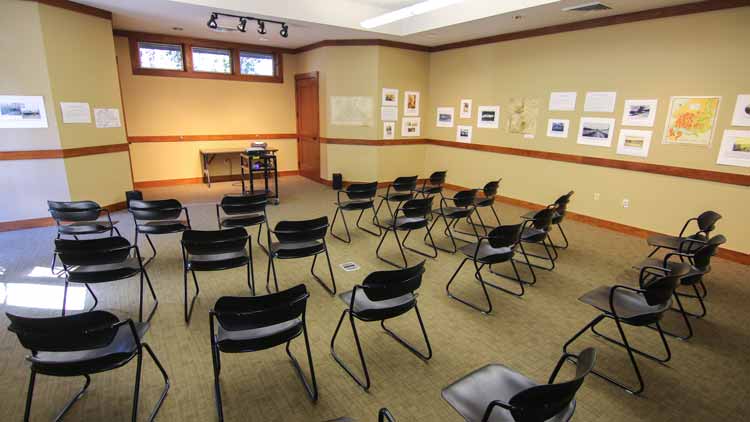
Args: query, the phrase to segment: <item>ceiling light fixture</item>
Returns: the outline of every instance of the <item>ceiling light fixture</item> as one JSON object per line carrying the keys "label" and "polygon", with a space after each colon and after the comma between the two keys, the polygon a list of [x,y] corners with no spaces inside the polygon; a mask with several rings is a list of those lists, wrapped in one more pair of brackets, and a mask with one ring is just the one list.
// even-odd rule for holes
{"label": "ceiling light fixture", "polygon": [[[287,39],[289,26],[284,22],[247,16],[242,16],[217,12],[212,12],[207,23],[208,28],[214,31],[221,32],[230,32],[235,31],[246,32],[246,26],[248,21],[258,21],[258,34],[266,34],[265,23],[273,23],[281,26],[280,35]],[[220,16],[224,17],[235,18],[239,20],[237,26],[220,26],[218,20]]]}
{"label": "ceiling light fixture", "polygon": [[427,13],[459,3],[463,2],[463,0],[427,0],[419,3],[378,16],[362,21],[360,24],[363,28],[370,29],[419,15]]}

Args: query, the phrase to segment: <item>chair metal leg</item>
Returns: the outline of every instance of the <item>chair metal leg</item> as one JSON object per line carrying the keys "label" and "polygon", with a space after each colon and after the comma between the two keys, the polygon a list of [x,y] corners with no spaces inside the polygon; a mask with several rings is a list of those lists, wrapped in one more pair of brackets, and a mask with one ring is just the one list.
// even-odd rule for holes
{"label": "chair metal leg", "polygon": [[327,287],[322,279],[315,274],[314,269],[318,254],[314,255],[314,258],[310,270],[311,274],[320,285],[332,296],[336,294],[337,289],[328,251],[326,246],[325,254],[327,261],[332,282],[332,288]]}
{"label": "chair metal leg", "polygon": [[69,282],[68,284],[67,278],[64,284],[63,301],[62,306],[62,310],[61,315],[64,316],[65,316],[66,309],[66,305],[67,293]]}
{"label": "chair metal leg", "polygon": [[221,395],[220,378],[219,380],[220,373],[219,358],[218,356],[220,352],[215,344],[212,338],[212,343],[211,347],[212,351],[214,379],[215,404],[219,422],[223,422],[224,418],[223,415],[223,411]]}
{"label": "chair metal leg", "polygon": [[[393,230],[386,229],[383,234],[376,250],[376,257],[381,260],[397,268],[408,268],[408,263],[400,241],[398,237],[397,232],[394,228]],[[383,257],[379,253],[380,249],[387,235],[390,231],[393,231],[398,246],[402,256],[404,263],[403,267]]]}
{"label": "chair metal leg", "polygon": [[[487,302],[487,307],[488,308],[484,309],[476,305],[461,298],[456,296],[450,292],[450,286],[454,281],[456,277],[464,265],[470,258],[464,258],[461,263],[452,276],[446,286],[446,292],[448,297],[458,301],[480,312],[485,315],[489,315],[492,311],[493,307],[491,300],[484,281],[480,277],[478,278]],[[475,276],[479,273],[475,272]]]}
{"label": "chair metal leg", "polygon": [[140,386],[142,363],[142,350],[138,350],[137,357],[136,375],[135,379],[134,388],[133,402],[132,417],[132,422],[137,422],[138,405],[139,401]]}
{"label": "chair metal leg", "polygon": [[435,259],[438,255],[438,249],[431,234],[431,230],[429,226],[425,226],[426,233],[425,237],[430,239],[430,245],[425,242],[428,246],[432,246],[433,252],[432,254],[425,253],[415,248],[413,248],[407,245],[406,242],[411,231],[409,230],[401,243],[405,249],[418,254],[427,258]]}
{"label": "chair metal leg", "polygon": [[[681,312],[689,316],[693,317],[697,319],[701,319],[707,315],[707,311],[704,300],[705,296],[701,294],[696,284],[693,284],[692,287],[696,294],[683,293],[675,291],[675,296],[697,299],[699,304],[701,308],[701,313],[699,314],[689,312],[682,309],[677,309],[673,307],[670,309],[673,311]],[[704,294],[706,291],[704,286],[703,286]],[[698,284],[703,284],[702,281]]]}
{"label": "chair metal leg", "polygon": [[391,330],[385,326],[385,320],[381,320],[381,326],[385,332],[397,341],[422,360],[427,361],[431,359],[432,355],[432,350],[424,325],[420,312],[419,311],[416,302],[414,307],[420,326],[427,348],[427,353],[425,354],[419,351],[413,346],[405,340],[396,334]]}
{"label": "chair metal leg", "polygon": [[372,219],[373,224],[379,224],[378,221],[377,217],[380,209],[381,208],[383,203],[386,200],[383,198],[381,198],[380,201],[375,209],[374,213],[373,220]]}
{"label": "chair metal leg", "polygon": [[510,262],[515,274],[515,277],[509,276],[492,270],[491,264],[489,267],[491,273],[497,276],[510,280],[518,282],[520,288],[520,292],[513,291],[500,286],[491,282],[483,280],[479,280],[481,274],[477,271],[477,280],[493,288],[507,293],[517,297],[522,297],[525,293],[525,284],[531,284],[521,278],[515,263],[511,258]]}
{"label": "chair metal leg", "polygon": [[83,376],[85,379],[85,383],[84,385],[73,398],[69,400],[61,411],[57,415],[54,420],[56,421],[62,421],[65,415],[72,407],[77,401],[81,399],[87,390],[90,384],[91,380],[89,375],[85,374]]}
{"label": "chair metal leg", "polygon": [[[546,239],[541,242],[548,256],[544,256],[533,254],[526,252],[523,246],[524,243],[530,243],[528,242],[520,242],[521,251],[525,259],[528,266],[550,271],[554,270],[555,266],[555,258],[553,258],[549,249],[546,243]],[[533,257],[547,261],[548,261],[552,264],[547,267],[536,264],[532,264],[528,258]],[[531,242],[536,243],[537,242]]]}
{"label": "chair metal leg", "polygon": [[[154,315],[158,307],[159,303],[154,289],[150,280],[150,278],[145,268],[144,268],[142,272],[142,276],[144,277],[152,297],[154,303],[153,307],[145,321],[150,322]],[[142,309],[143,284],[141,280],[141,307]],[[142,320],[139,315],[139,322],[142,322]]]}
{"label": "chair metal leg", "polygon": [[[378,222],[377,216],[372,217],[374,218],[376,222],[375,227],[379,228],[378,229],[378,233],[376,233],[360,225],[360,221],[363,215],[365,210],[361,210],[360,214],[356,222],[356,227],[372,235],[377,237],[381,236],[382,232],[379,221]],[[372,209],[374,214],[374,207],[373,209],[372,207],[368,209]],[[342,215],[343,217],[343,213],[342,211]]]}
{"label": "chair metal leg", "polygon": [[651,257],[662,248],[660,247],[655,247],[655,249],[647,256],[650,257]]}
{"label": "chair metal leg", "polygon": [[561,234],[564,241],[563,245],[553,244],[550,238],[550,244],[552,244],[555,248],[562,249],[567,249],[569,246],[569,242],[561,224],[561,223],[556,224]]}
{"label": "chair metal leg", "polygon": [[[184,313],[186,325],[190,323],[190,319],[193,311],[194,304],[198,297],[200,291],[196,276],[194,271],[186,269],[185,267],[184,272]],[[190,271],[193,279],[196,290],[196,292],[191,301],[188,307],[188,291],[187,272]]]}
{"label": "chair metal leg", "polygon": [[165,399],[170,388],[170,381],[168,376],[164,368],[149,345],[146,343],[141,343],[142,347],[144,348],[156,365],[162,375],[165,384],[160,397],[157,402],[148,418],[149,422],[153,421],[161,407]]}
{"label": "chair metal leg", "polygon": [[273,273],[274,282],[277,293],[279,290],[277,275],[275,269],[275,265],[273,259],[274,259],[272,254],[269,254],[268,259],[267,277],[266,284],[266,289],[269,294],[274,293],[270,289],[270,277]]}
{"label": "chair metal leg", "polygon": [[[682,336],[678,334],[664,330],[662,330],[665,335],[685,341],[693,337],[694,333],[690,322],[688,317],[688,313],[685,311],[680,299],[675,291],[674,296],[676,301],[677,301],[679,309],[675,310],[680,313],[688,331],[687,335]],[[657,327],[649,326],[648,328],[655,329]]]}
{"label": "chair metal leg", "polygon": [[303,331],[308,361],[311,377],[311,384],[305,377],[303,371],[298,361],[291,353],[290,348],[291,340],[286,343],[286,352],[290,359],[295,371],[303,385],[311,401],[316,402],[318,397],[317,385],[313,362],[306,326]]}
{"label": "chair metal leg", "polygon": [[250,236],[248,239],[248,262],[246,270],[247,272],[247,280],[249,289],[252,295],[255,296],[255,290],[254,269],[252,249],[251,238]]}
{"label": "chair metal leg", "polygon": [[34,388],[36,375],[36,372],[32,369],[30,372],[30,378],[27,392],[27,396],[26,400],[24,418],[24,422],[29,422],[33,395]]}
{"label": "chair metal leg", "polygon": [[[626,343],[625,344],[608,336],[596,331],[595,326],[591,327],[592,332],[597,336],[606,340],[612,343],[628,349],[633,352],[638,354],[644,357],[663,364],[667,362],[671,359],[671,350],[670,350],[661,325],[657,321],[656,328],[659,333],[666,352],[666,357],[661,358],[642,351],[631,346]],[[619,327],[620,323],[618,319],[608,315],[606,317],[613,319]]]}
{"label": "chair metal leg", "polygon": [[[343,312],[338,323],[331,341],[330,346],[331,353],[334,359],[358,385],[366,391],[369,390],[371,384],[370,379],[362,349],[354,321],[354,317],[348,309],[343,311]],[[354,335],[355,342],[365,378],[364,382],[358,377],[352,371],[335,352],[335,340],[342,324],[344,318],[348,313]]]}
{"label": "chair metal leg", "polygon": [[[351,243],[351,238],[347,223],[345,217],[344,213],[341,208],[337,207],[332,220],[330,228],[330,233],[333,237],[346,243]],[[346,236],[346,238],[342,238],[334,233],[334,228],[337,217],[340,213],[344,224]],[[360,216],[361,218],[361,213]]]}
{"label": "chair metal leg", "polygon": [[94,303],[88,311],[89,312],[93,311],[96,307],[98,304],[98,299],[89,285],[90,284],[84,283],[85,286],[91,295],[94,300]]}
{"label": "chair metal leg", "polygon": [[[261,236],[262,230],[264,223],[260,223],[258,229],[257,242],[260,248],[268,255],[269,252],[267,248],[262,244],[261,240]],[[267,228],[267,232],[269,239],[269,245],[270,243],[270,231],[269,233]]]}
{"label": "chair metal leg", "polygon": [[156,249],[153,243],[148,234],[144,234],[151,248],[153,253],[151,257],[150,257],[143,263],[143,267],[145,267],[156,257],[157,253]]}

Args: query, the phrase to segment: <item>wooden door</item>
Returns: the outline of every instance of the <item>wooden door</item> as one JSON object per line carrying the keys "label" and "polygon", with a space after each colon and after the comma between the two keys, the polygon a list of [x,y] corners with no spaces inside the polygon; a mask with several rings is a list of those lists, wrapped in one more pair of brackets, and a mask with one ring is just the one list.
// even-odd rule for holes
{"label": "wooden door", "polygon": [[296,106],[299,172],[303,176],[316,181],[320,181],[320,152],[319,129],[319,105],[318,82],[318,71],[295,75]]}

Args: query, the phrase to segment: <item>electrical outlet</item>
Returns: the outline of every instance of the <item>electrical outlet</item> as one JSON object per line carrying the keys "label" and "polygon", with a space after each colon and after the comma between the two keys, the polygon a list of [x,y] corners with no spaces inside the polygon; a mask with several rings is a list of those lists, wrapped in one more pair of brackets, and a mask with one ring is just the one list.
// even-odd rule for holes
{"label": "electrical outlet", "polygon": [[600,200],[600,193],[596,192],[595,194],[594,192],[594,200],[596,201]]}
{"label": "electrical outlet", "polygon": [[629,208],[630,203],[629,199],[626,198],[622,200],[622,204],[623,208]]}

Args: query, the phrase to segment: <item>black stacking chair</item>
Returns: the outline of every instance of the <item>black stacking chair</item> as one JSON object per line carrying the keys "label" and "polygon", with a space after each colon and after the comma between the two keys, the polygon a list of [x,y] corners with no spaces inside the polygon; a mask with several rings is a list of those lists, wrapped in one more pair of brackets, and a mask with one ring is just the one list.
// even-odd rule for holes
{"label": "black stacking chair", "polygon": [[148,316],[147,321],[151,320],[158,306],[157,298],[139,251],[138,245],[131,245],[126,238],[118,236],[82,240],[62,239],[55,239],[55,253],[61,260],[65,277],[62,310],[62,315],[65,316],[68,285],[72,283],[84,284],[95,301],[89,311],[94,311],[99,301],[89,285],[128,279],[136,276],[140,276],[140,288],[138,320],[143,322],[143,303],[144,283],[145,279],[154,303],[153,307]]}
{"label": "black stacking chair", "polygon": [[[435,244],[430,232],[429,217],[432,210],[432,203],[433,197],[429,197],[424,199],[415,199],[407,201],[396,209],[393,218],[389,218],[379,226],[384,231],[379,244],[376,250],[376,256],[383,261],[398,268],[405,268],[409,266],[404,252],[404,248],[429,258],[436,258],[438,254]],[[389,232],[393,232],[402,257],[404,261],[403,267],[379,255],[379,251],[383,243]],[[430,255],[416,249],[406,246],[406,241],[413,230],[417,230],[423,228],[425,229],[432,245],[434,254]],[[398,237],[398,231],[406,231],[407,233],[403,240]]]}
{"label": "black stacking chair", "polygon": [[[216,408],[219,420],[223,422],[223,414],[219,376],[221,371],[220,353],[241,353],[265,350],[286,343],[286,352],[309,397],[313,402],[317,400],[318,393],[311,351],[306,324],[306,305],[309,294],[304,285],[300,284],[287,290],[263,296],[249,297],[221,297],[209,313],[211,346],[215,385]],[[297,360],[290,351],[291,341],[303,334],[310,372],[311,384],[307,381]]]}
{"label": "black stacking chair", "polygon": [[[574,194],[574,191],[571,191],[566,194],[559,197],[552,205],[557,206],[556,211],[552,218],[551,225],[557,226],[565,243],[562,245],[554,244],[552,241],[550,236],[549,243],[557,249],[567,249],[569,245],[569,242],[565,233],[561,225],[566,215],[567,207],[571,198]],[[535,212],[531,211],[521,218],[528,219],[533,219]]]}
{"label": "black stacking chair", "polygon": [[[491,364],[478,369],[445,388],[442,392],[442,397],[468,422],[489,422],[510,421],[527,422],[550,421],[567,421],[571,419],[576,406],[575,395],[594,366],[596,359],[596,350],[588,347],[577,357],[565,354],[558,361],[547,383],[540,384],[503,365]],[[556,376],[567,358],[575,358],[577,362],[576,374],[571,380],[555,383]]]}
{"label": "black stacking chair", "polygon": [[[174,199],[168,199],[166,200],[154,200],[150,201],[140,200],[129,200],[129,211],[133,216],[135,227],[135,237],[134,244],[138,245],[138,237],[139,233],[144,234],[152,250],[153,254],[144,264],[144,266],[149,264],[156,256],[157,252],[149,236],[182,232],[191,228],[189,214],[187,208],[182,206],[180,202]],[[186,220],[179,220],[180,215],[184,210]]]}
{"label": "black stacking chair", "polygon": [[[377,182],[369,183],[357,183],[351,184],[344,190],[339,190],[337,193],[336,210],[331,225],[330,232],[333,237],[347,243],[351,243],[351,237],[345,217],[344,211],[359,211],[359,215],[356,223],[356,227],[374,236],[382,236],[382,231],[378,226],[378,221],[374,211],[375,210],[374,203],[377,190]],[[368,209],[372,209],[378,230],[378,234],[360,225],[360,221],[364,213]],[[346,232],[346,239],[338,236],[333,231],[336,219],[340,212]],[[341,198],[342,193],[346,195],[348,200],[342,201]]]}
{"label": "black stacking chair", "polygon": [[144,349],[154,361],[162,375],[165,384],[160,397],[148,418],[150,422],[154,419],[166,396],[170,386],[168,375],[149,345],[142,341],[149,325],[136,323],[129,319],[121,321],[113,314],[102,311],[94,311],[76,315],[50,318],[28,318],[5,313],[11,323],[8,330],[16,334],[22,346],[31,351],[31,355],[26,358],[30,363],[31,372],[23,421],[29,422],[36,377],[38,374],[56,377],[85,377],[85,385],[65,406],[54,420],[59,421],[84,394],[91,383],[90,375],[110,371],[124,366],[135,358],[137,362],[132,412],[132,420],[136,421],[138,408],[143,354]]}
{"label": "black stacking chair", "polygon": [[[63,235],[72,236],[76,239],[82,235],[87,235],[107,233],[111,236],[116,232],[119,237],[121,235],[116,225],[118,221],[113,221],[109,210],[100,206],[99,204],[93,201],[47,201],[48,205],[49,211],[56,224],[57,230],[57,239],[60,239]],[[107,221],[98,220],[98,219],[102,213],[106,213]],[[53,260],[51,266],[53,273],[57,256],[53,254]]]}
{"label": "black stacking chair", "polygon": [[[639,384],[637,388],[630,387],[601,372],[591,371],[596,375],[634,395],[640,394],[644,389],[644,382],[636,362],[634,353],[664,364],[671,359],[671,352],[660,324],[663,315],[671,306],[671,298],[681,278],[687,274],[690,265],[670,261],[667,268],[659,266],[645,266],[641,268],[639,276],[640,289],[624,285],[602,286],[587,293],[578,299],[602,312],[563,345],[563,352],[567,353],[568,346],[589,329],[599,337],[626,349]],[[666,357],[658,357],[644,352],[631,346],[624,332],[623,324],[636,327],[655,325],[665,349]],[[622,342],[598,332],[595,327],[606,318],[612,319],[617,326]]]}
{"label": "black stacking chair", "polygon": [[445,171],[436,171],[431,174],[428,179],[425,179],[420,187],[416,190],[415,197],[420,194],[424,199],[430,196],[439,195],[443,198],[443,188],[446,180],[447,172]]}
{"label": "black stacking chair", "polygon": [[391,413],[387,408],[381,408],[379,412],[378,421],[379,422],[396,422],[396,420]]}
{"label": "black stacking chair", "polygon": [[223,197],[220,203],[216,205],[216,212],[218,225],[219,229],[224,229],[240,227],[249,227],[258,226],[257,244],[268,254],[267,248],[261,243],[261,234],[264,223],[267,229],[266,231],[267,243],[270,243],[270,234],[266,209],[268,199],[265,193],[251,195],[238,195],[228,194]]}
{"label": "black stacking chair", "polygon": [[[451,229],[451,225],[454,230],[461,219],[466,219],[472,227],[475,236],[480,237],[470,216],[475,212],[474,202],[476,197],[477,190],[466,190],[457,192],[452,198],[441,197],[440,202],[440,208],[432,211],[432,214],[436,216],[433,220],[430,229],[430,233],[441,217],[445,225],[444,233],[450,240],[452,245],[452,249],[448,249],[437,246],[437,249],[450,253],[455,253],[457,250],[456,240],[458,240],[469,243],[470,241],[455,237]],[[427,234],[424,238],[426,241]]]}
{"label": "black stacking chair", "polygon": [[[714,230],[716,222],[723,217],[714,211],[705,211],[698,216],[687,220],[677,236],[673,236],[658,234],[651,235],[647,239],[648,245],[655,248],[649,255],[649,257],[653,256],[659,249],[666,249],[671,251],[686,252],[691,252],[691,248],[697,248],[701,245],[693,240],[707,241],[710,236],[710,232]],[[692,221],[696,222],[698,231],[691,235],[686,233]]]}
{"label": "black stacking chair", "polygon": [[[328,218],[324,216],[316,219],[297,221],[280,221],[271,232],[275,235],[278,241],[270,244],[270,252],[267,272],[266,289],[270,293],[270,276],[273,272],[276,293],[279,291],[278,281],[275,269],[274,259],[294,259],[314,256],[310,271],[315,280],[331,295],[335,295],[337,289],[325,238],[328,227]],[[331,278],[332,288],[327,287],[322,279],[315,274],[314,270],[318,254],[325,254]]]}
{"label": "black stacking chair", "polygon": [[417,185],[417,180],[418,176],[410,176],[408,177],[397,177],[392,183],[387,186],[386,193],[379,195],[381,199],[375,211],[373,219],[373,224],[378,224],[377,216],[382,205],[385,203],[389,211],[389,215],[393,217],[394,213],[390,203],[393,202],[398,204],[397,207],[399,207],[401,203],[415,198],[415,192]]}
{"label": "black stacking chair", "polygon": [[[184,304],[184,315],[186,323],[189,323],[194,304],[200,291],[196,276],[196,271],[218,271],[236,268],[245,267],[247,272],[247,282],[250,292],[255,296],[254,278],[250,237],[244,227],[236,227],[231,229],[212,231],[187,230],[183,232],[181,241],[183,258]],[[196,291],[188,307],[188,286],[187,275],[189,271],[192,276]]]}
{"label": "black stacking chair", "polygon": [[[478,242],[467,245],[458,249],[465,257],[450,279],[446,286],[446,291],[449,297],[456,300],[485,314],[489,314],[492,310],[492,305],[486,285],[518,297],[523,296],[525,291],[524,284],[534,284],[537,280],[530,281],[522,280],[513,258],[519,245],[523,224],[513,225],[501,226],[494,229],[486,236],[480,236]],[[487,310],[454,295],[450,290],[450,286],[464,265],[468,261],[472,261],[475,269],[474,276],[479,282],[482,287],[488,305]],[[503,287],[484,280],[480,271],[486,266],[490,266],[510,261],[515,277],[502,274],[493,271],[493,274],[518,282],[521,291],[513,291]],[[529,266],[532,276],[534,270]]]}
{"label": "black stacking chair", "polygon": [[[365,390],[369,389],[371,383],[355,324],[355,319],[365,322],[379,321],[385,332],[422,360],[427,362],[432,356],[432,351],[418,307],[416,290],[420,287],[424,270],[424,261],[413,267],[399,270],[370,272],[361,285],[356,285],[353,290],[340,294],[339,298],[347,305],[341,316],[331,340],[331,354],[336,361],[356,383]],[[357,377],[335,352],[335,341],[344,319],[348,314],[365,378],[364,381]],[[427,354],[422,353],[384,325],[385,321],[405,314],[414,308],[427,348]]]}
{"label": "black stacking chair", "polygon": [[[555,262],[558,257],[558,253],[549,236],[553,219],[557,211],[557,204],[552,204],[541,210],[521,217],[525,220],[523,229],[521,235],[521,251],[527,263],[530,267],[534,267],[550,271],[555,268]],[[523,243],[530,244],[537,244],[543,246],[547,256],[538,255],[526,252]],[[528,257],[533,257],[550,262],[550,266],[547,267],[530,263]]]}
{"label": "black stacking chair", "polygon": [[[680,281],[680,286],[690,287],[694,290],[694,294],[680,292],[679,290],[675,290],[674,297],[678,305],[677,309],[673,307],[672,310],[680,312],[682,316],[688,331],[686,335],[682,336],[663,330],[665,334],[684,340],[691,338],[694,333],[688,315],[697,318],[701,318],[705,316],[707,312],[703,298],[697,286],[699,285],[703,286],[703,291],[706,291],[703,282],[703,277],[711,271],[710,261],[712,256],[716,254],[719,247],[726,242],[726,238],[722,235],[717,235],[712,237],[706,242],[694,240],[700,247],[692,253],[678,252],[667,253],[663,260],[655,258],[649,258],[644,261],[634,268],[639,268],[656,266],[667,267],[671,257],[676,256],[682,258],[687,258],[690,265],[688,272]],[[686,297],[698,300],[701,308],[701,314],[692,313],[685,310],[679,297]]]}
{"label": "black stacking chair", "polygon": [[499,188],[499,185],[502,180],[502,177],[496,181],[489,182],[481,189],[483,196],[475,198],[475,203],[476,213],[481,225],[486,233],[488,228],[491,228],[491,226],[486,225],[482,219],[480,211],[483,208],[490,208],[494,216],[498,226],[500,226],[501,222],[494,206]]}

